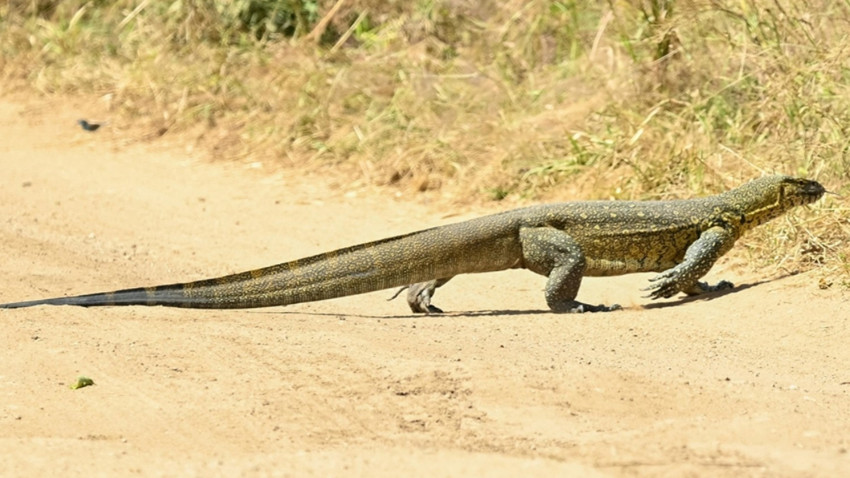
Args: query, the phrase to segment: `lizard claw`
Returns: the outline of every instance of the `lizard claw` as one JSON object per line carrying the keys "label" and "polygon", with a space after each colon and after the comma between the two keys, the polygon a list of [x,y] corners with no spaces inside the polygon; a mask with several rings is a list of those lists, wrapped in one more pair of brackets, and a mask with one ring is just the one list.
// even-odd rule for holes
{"label": "lizard claw", "polygon": [[[723,280],[714,285],[710,285],[704,282],[698,282],[691,287],[683,289],[681,286],[677,285],[675,278],[669,278],[658,284],[654,284],[640,290],[645,291],[651,291],[651,293],[643,298],[650,298],[654,300],[661,298],[669,298],[679,292],[684,292],[688,295],[697,295],[705,293],[726,290],[734,287],[733,283]],[[655,280],[659,279],[656,276]]]}
{"label": "lizard claw", "polygon": [[712,285],[705,282],[698,282],[691,289],[684,291],[689,295],[697,295],[701,294],[726,290],[734,288],[734,285],[731,281],[722,280],[717,283]]}
{"label": "lizard claw", "polygon": [[[652,291],[647,295],[643,298],[650,298],[654,300],[662,298],[669,298],[679,292],[679,288],[674,279],[666,278],[660,283],[651,285],[640,290],[645,291]],[[660,276],[649,280],[661,280]]]}
{"label": "lizard claw", "polygon": [[648,282],[655,282],[666,279],[669,279],[675,276],[678,272],[673,268],[656,275],[650,278]]}
{"label": "lizard claw", "polygon": [[667,298],[671,297],[682,290],[681,285],[683,272],[681,264],[664,271],[649,279],[651,285],[641,290],[652,292],[644,298],[650,298],[654,300],[662,298]]}
{"label": "lizard claw", "polygon": [[431,304],[428,304],[426,314],[442,314],[443,310]]}

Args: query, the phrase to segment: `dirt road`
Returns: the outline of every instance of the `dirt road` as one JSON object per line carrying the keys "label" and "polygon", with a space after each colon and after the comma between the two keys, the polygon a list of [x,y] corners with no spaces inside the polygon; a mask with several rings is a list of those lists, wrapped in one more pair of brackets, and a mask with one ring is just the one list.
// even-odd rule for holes
{"label": "dirt road", "polygon": [[[840,290],[819,291],[808,274],[771,280],[720,265],[708,279],[724,277],[742,285],[738,291],[706,300],[673,300],[652,308],[640,295],[646,275],[586,281],[579,297],[587,302],[623,303],[625,311],[598,315],[556,315],[547,313],[541,290],[545,279],[524,271],[460,277],[438,292],[436,303],[451,313],[433,317],[411,316],[402,300],[387,303],[388,291],[283,308],[241,311],[199,311],[144,307],[104,308],[43,307],[0,311],[0,474],[24,476],[168,475],[383,476],[835,476],[850,474],[850,302]],[[28,105],[0,100],[0,302],[203,278],[263,266],[351,244],[462,219],[418,203],[331,188],[312,177],[259,171],[240,164],[207,161],[178,139],[123,145],[108,127],[92,135],[76,127],[77,111],[61,105]],[[72,391],[68,386],[80,375],[90,376],[97,385]]]}

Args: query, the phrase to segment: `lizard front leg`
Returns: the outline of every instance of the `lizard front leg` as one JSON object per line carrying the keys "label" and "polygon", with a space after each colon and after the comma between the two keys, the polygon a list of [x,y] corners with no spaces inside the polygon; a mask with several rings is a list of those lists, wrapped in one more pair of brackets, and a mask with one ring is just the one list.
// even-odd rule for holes
{"label": "lizard front leg", "polygon": [[718,226],[705,230],[697,240],[690,245],[685,254],[683,262],[669,269],[650,279],[651,284],[646,290],[652,291],[648,297],[653,299],[668,298],[679,292],[683,292],[689,295],[694,295],[732,288],[733,284],[727,281],[722,281],[712,286],[698,280],[708,272],[719,257],[726,253],[733,246],[735,238],[731,230]]}
{"label": "lizard front leg", "polygon": [[617,310],[621,308],[617,303],[611,306],[586,304],[575,300],[586,268],[586,258],[579,244],[565,232],[551,227],[521,228],[519,235],[522,249],[523,265],[530,270],[548,277],[545,293],[547,303],[551,310],[558,312],[579,313]]}

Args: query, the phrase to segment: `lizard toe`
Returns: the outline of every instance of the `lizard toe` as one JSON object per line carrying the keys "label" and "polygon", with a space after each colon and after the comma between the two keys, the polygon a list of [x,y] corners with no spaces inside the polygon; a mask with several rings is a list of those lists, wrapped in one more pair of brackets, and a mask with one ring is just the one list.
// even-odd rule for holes
{"label": "lizard toe", "polygon": [[644,290],[651,290],[651,293],[644,297],[654,300],[672,297],[677,291],[672,285],[668,283],[669,284],[662,284],[658,286],[651,287]]}
{"label": "lizard toe", "polygon": [[603,304],[597,305],[592,305],[584,304],[584,311],[593,313],[600,312],[607,312],[619,310],[622,310],[622,306],[618,304],[613,304],[609,306]]}
{"label": "lizard toe", "polygon": [[412,312],[416,313],[433,314],[442,314],[443,310],[436,306],[430,303],[430,296],[423,294],[417,296],[416,299],[408,302]]}
{"label": "lizard toe", "polygon": [[442,314],[443,310],[433,305],[429,304],[427,308],[427,314]]}
{"label": "lizard toe", "polygon": [[726,290],[734,288],[734,285],[731,281],[721,280],[716,284],[708,286],[710,291],[719,291]]}

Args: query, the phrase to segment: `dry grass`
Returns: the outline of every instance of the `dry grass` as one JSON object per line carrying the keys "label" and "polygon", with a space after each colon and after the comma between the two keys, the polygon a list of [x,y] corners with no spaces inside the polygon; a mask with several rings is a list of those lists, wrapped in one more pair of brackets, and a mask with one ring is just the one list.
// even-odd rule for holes
{"label": "dry grass", "polygon": [[[207,129],[211,152],[222,158],[260,157],[279,166],[338,172],[374,184],[419,191],[439,190],[456,198],[521,201],[531,198],[662,198],[714,193],[769,171],[816,178],[845,197],[850,193],[850,63],[849,2],[768,0],[674,2],[659,0],[594,2],[441,0],[410,2],[365,0],[272,2],[16,1],[0,7],[0,77],[6,85],[23,86],[43,93],[108,97],[119,128],[130,124],[158,133]],[[848,281],[848,210],[845,199],[830,197],[813,207],[814,214],[794,214],[751,235],[745,242],[753,264],[777,264],[791,271],[821,265],[827,282]],[[309,32],[324,18],[324,31]]]}

